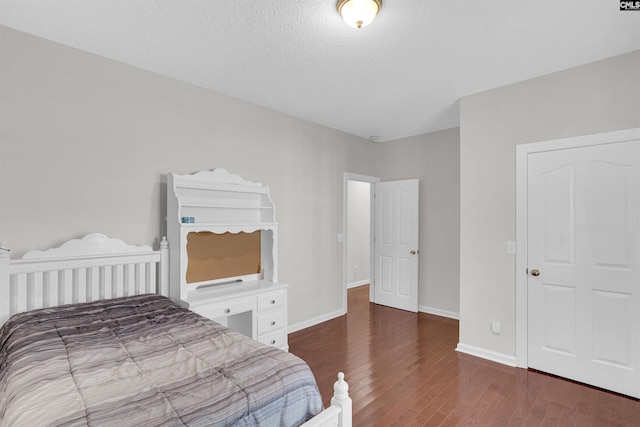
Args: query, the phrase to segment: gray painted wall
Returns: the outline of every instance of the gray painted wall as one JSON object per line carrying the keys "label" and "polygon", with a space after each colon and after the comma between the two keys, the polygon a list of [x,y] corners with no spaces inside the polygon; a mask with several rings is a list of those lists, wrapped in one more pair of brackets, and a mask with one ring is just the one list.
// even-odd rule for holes
{"label": "gray painted wall", "polygon": [[268,183],[276,208],[276,218],[279,223],[279,277],[289,285],[289,317],[291,324],[342,308],[342,247],[336,237],[342,226],[342,196],[343,176],[351,150],[360,158],[368,156],[368,141],[174,80],[5,28],[1,32],[2,111],[0,159],[0,236],[16,257],[28,249],[44,249],[95,230],[137,244],[153,244],[166,234],[166,172],[188,173],[221,167],[248,180]]}
{"label": "gray painted wall", "polygon": [[[289,284],[289,321],[293,326],[342,309],[343,249],[336,236],[343,231],[343,172],[394,179],[419,177],[422,181],[421,242],[421,304],[457,312],[457,246],[444,254],[437,249],[457,241],[457,231],[442,234],[439,218],[457,210],[458,200],[458,175],[458,130],[421,136],[411,140],[378,144],[110,60],[0,26],[0,238],[17,258],[29,249],[44,249],[90,232],[100,232],[136,244],[156,244],[166,232],[166,172],[188,173],[222,167],[249,180],[268,183],[276,208],[276,217],[279,224],[279,278]],[[427,194],[431,185],[437,187],[434,196]]]}
{"label": "gray painted wall", "polygon": [[[640,127],[640,51],[626,54],[530,80],[461,98],[460,166],[461,172],[460,261],[460,343],[508,356],[515,356],[515,256],[506,254],[506,241],[515,239],[516,230],[515,177],[515,146],[519,144]],[[490,332],[490,323],[493,319],[502,323],[502,335],[495,335]]]}

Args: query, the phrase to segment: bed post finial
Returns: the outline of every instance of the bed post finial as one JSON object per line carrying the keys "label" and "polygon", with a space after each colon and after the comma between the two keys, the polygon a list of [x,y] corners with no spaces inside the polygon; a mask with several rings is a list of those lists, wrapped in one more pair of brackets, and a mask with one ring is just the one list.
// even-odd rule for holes
{"label": "bed post finial", "polygon": [[351,427],[352,415],[352,401],[348,393],[349,386],[346,381],[344,381],[344,372],[338,372],[338,379],[334,384],[334,395],[331,400],[331,405],[340,407],[343,410],[340,416],[339,427]]}
{"label": "bed post finial", "polygon": [[348,395],[348,390],[349,386],[344,380],[344,373],[339,371],[338,376],[338,380],[334,384],[334,396],[340,400],[344,400]]}

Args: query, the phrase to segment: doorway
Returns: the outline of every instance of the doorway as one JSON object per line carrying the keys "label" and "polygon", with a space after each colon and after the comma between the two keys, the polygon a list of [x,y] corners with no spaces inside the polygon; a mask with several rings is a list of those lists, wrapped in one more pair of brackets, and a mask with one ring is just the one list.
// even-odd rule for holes
{"label": "doorway", "polygon": [[[347,289],[358,286],[368,284],[373,276],[373,187],[373,183],[379,182],[380,178],[363,175],[345,173],[343,183],[343,310],[346,314],[348,310]],[[370,286],[369,301],[373,301],[372,291]]]}
{"label": "doorway", "polygon": [[[413,312],[418,312],[419,220],[419,181],[416,179],[380,182],[379,178],[345,173],[343,188],[343,226],[344,234],[340,236],[343,243],[343,313],[348,313],[347,287],[369,283],[369,301]],[[355,214],[350,224],[350,210],[356,209],[358,195],[360,195],[359,215],[368,221],[368,226],[362,227],[361,220]],[[368,268],[361,269],[358,263],[367,258],[369,262]],[[369,245],[357,245],[356,238],[361,241],[368,240]],[[359,256],[354,254],[360,250]]]}
{"label": "doorway", "polygon": [[371,226],[371,212],[370,208],[371,184],[367,182],[348,180],[347,233],[346,262],[345,266],[347,274],[347,288],[351,288],[359,286],[370,284]]}

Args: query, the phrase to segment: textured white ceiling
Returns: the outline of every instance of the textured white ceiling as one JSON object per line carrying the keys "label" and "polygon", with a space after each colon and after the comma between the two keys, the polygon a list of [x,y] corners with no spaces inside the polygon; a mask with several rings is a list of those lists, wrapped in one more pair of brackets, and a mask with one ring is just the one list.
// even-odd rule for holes
{"label": "textured white ceiling", "polygon": [[460,97],[627,52],[640,49],[640,12],[620,11],[618,0],[496,0],[384,0],[380,13],[371,26],[358,30],[347,26],[335,10],[335,0],[0,0],[0,24],[258,104],[269,108],[366,138],[376,134],[382,141],[454,127],[459,125],[458,101]]}

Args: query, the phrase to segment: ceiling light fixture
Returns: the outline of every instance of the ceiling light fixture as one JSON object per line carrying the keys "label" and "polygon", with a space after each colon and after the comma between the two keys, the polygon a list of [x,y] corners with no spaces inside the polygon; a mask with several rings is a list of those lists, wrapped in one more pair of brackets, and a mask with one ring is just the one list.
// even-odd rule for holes
{"label": "ceiling light fixture", "polygon": [[374,19],[381,8],[382,0],[338,0],[337,5],[337,9],[340,14],[348,25],[355,28],[361,28],[371,23]]}

